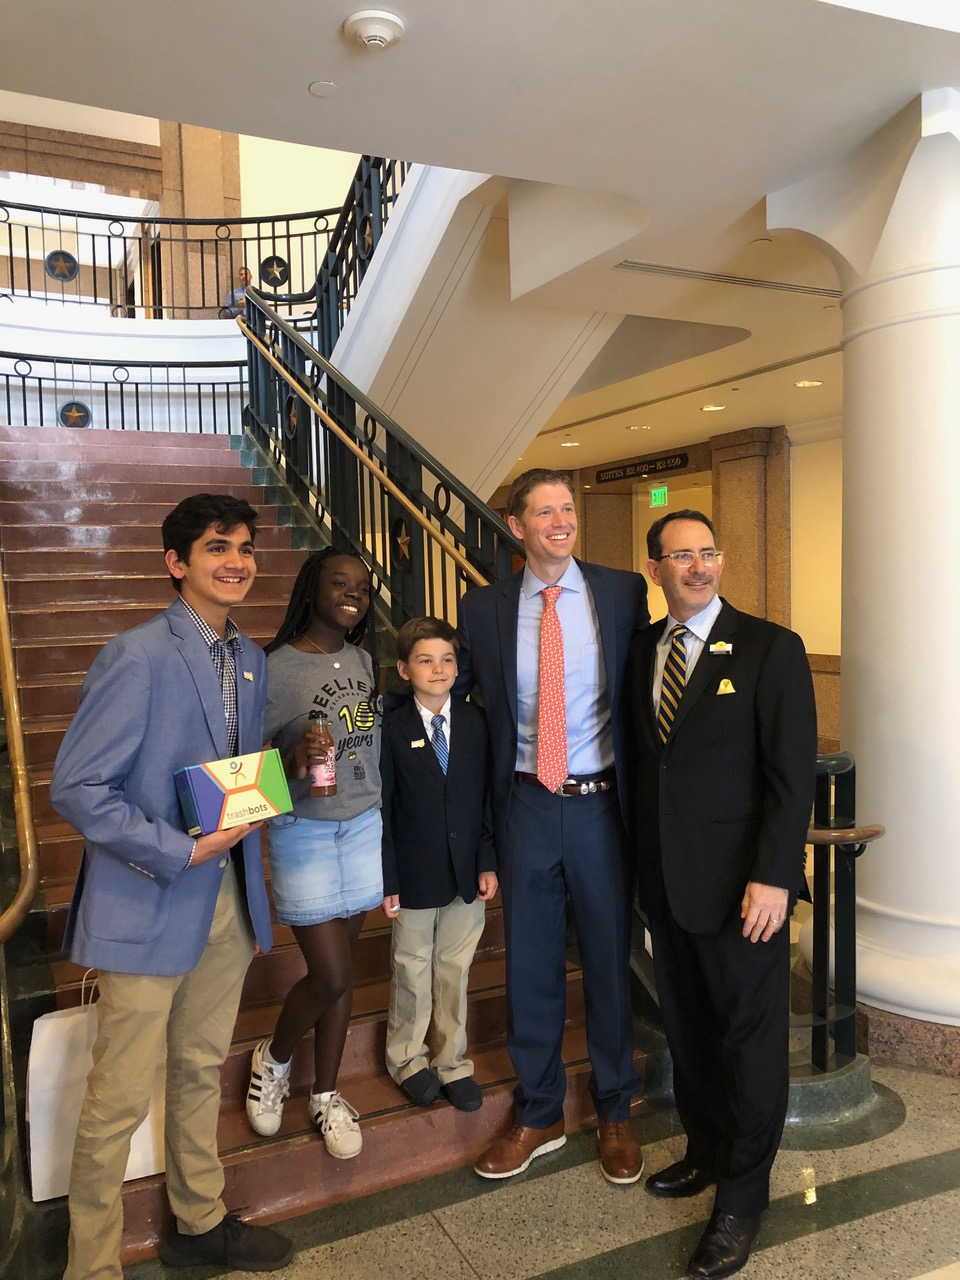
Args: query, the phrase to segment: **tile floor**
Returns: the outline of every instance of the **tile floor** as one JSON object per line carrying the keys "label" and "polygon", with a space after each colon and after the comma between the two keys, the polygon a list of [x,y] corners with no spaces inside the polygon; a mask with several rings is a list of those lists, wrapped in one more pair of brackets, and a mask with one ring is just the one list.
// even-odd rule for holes
{"label": "tile floor", "polygon": [[[298,1256],[281,1274],[287,1280],[588,1280],[668,1280],[681,1276],[711,1207],[711,1193],[674,1203],[651,1199],[639,1185],[628,1188],[611,1187],[598,1175],[595,1137],[580,1134],[559,1151],[537,1160],[526,1173],[501,1184],[482,1181],[466,1168],[289,1221],[282,1228],[297,1241]],[[788,1132],[774,1171],[772,1203],[744,1276],[748,1280],[918,1280],[960,1280],[960,1081],[918,1071],[874,1067],[877,1104],[870,1115],[851,1126]],[[673,1111],[659,1111],[635,1122],[650,1172],[682,1155],[683,1142]],[[156,1280],[176,1274],[187,1280],[206,1280],[218,1273],[208,1268],[170,1273],[153,1261],[126,1270],[127,1280]]]}

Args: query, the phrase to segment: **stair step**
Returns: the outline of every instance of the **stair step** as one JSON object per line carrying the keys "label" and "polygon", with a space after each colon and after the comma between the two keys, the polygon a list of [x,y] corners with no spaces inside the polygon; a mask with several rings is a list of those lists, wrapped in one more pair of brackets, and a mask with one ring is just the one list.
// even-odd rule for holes
{"label": "stair step", "polygon": [[[40,501],[8,502],[0,499],[0,522],[2,526],[76,523],[80,524],[133,525],[145,522],[158,529],[173,505],[188,493],[197,491],[190,485],[172,501],[117,502],[80,499],[73,503],[69,499]],[[274,506],[256,506],[260,520],[267,524],[278,524],[278,509]]]}
{"label": "stair step", "polygon": [[[60,640],[69,626],[70,635],[79,638],[106,640],[119,633],[148,620],[173,601],[172,590],[159,605],[81,604],[58,606],[55,612],[48,608],[21,609],[11,619],[15,644],[41,639]],[[253,595],[253,602],[245,602],[231,612],[243,632],[249,635],[275,635],[286,611],[288,598],[258,599]]]}
{"label": "stair step", "polygon": [[81,466],[119,465],[128,466],[141,462],[180,468],[222,468],[234,470],[243,466],[240,449],[231,448],[230,437],[205,436],[203,447],[185,446],[185,441],[193,441],[195,437],[185,437],[181,434],[144,434],[140,440],[133,439],[125,447],[117,449],[115,441],[129,433],[101,432],[106,439],[92,444],[86,439],[82,448],[70,447],[76,443],[68,436],[53,442],[0,440],[0,460],[6,473],[9,466],[21,463],[33,463],[39,466],[49,463],[63,463],[75,458]]}
{"label": "stair step", "polygon": [[[161,577],[169,584],[159,540],[154,548],[138,549],[97,548],[64,550],[41,550],[37,549],[7,550],[4,557],[4,573],[8,581],[57,577],[78,579],[86,577],[106,578],[136,576],[145,577]],[[280,575],[296,575],[304,560],[304,553],[298,549],[257,546],[256,553],[259,578]]]}
{"label": "stair step", "polygon": [[56,445],[63,451],[68,448],[81,452],[90,447],[103,446],[114,448],[134,448],[140,445],[156,443],[158,447],[175,445],[179,448],[198,449],[218,447],[222,441],[224,448],[231,448],[231,440],[243,437],[221,434],[182,432],[159,432],[128,430],[110,430],[98,428],[75,429],[14,424],[0,426],[0,442],[21,442]]}
{"label": "stair step", "polygon": [[[149,604],[155,613],[165,608],[170,602],[172,588],[170,577],[162,561],[155,557],[153,572],[144,576],[128,575],[83,574],[59,578],[54,587],[51,575],[26,578],[8,578],[8,603],[12,614],[49,606],[54,589],[58,608],[70,608],[74,606],[111,605],[119,606]],[[256,585],[250,588],[269,599],[288,599],[295,575],[290,573],[275,573],[262,569],[258,572]]]}
{"label": "stair step", "polygon": [[181,463],[181,457],[195,458],[195,454],[181,455],[180,451],[169,449],[167,461],[170,471],[166,478],[156,464],[161,462],[153,450],[147,450],[148,457],[141,460],[110,450],[99,460],[61,460],[4,459],[0,476],[0,494],[8,500],[38,496],[38,490],[50,491],[53,486],[69,486],[72,493],[89,491],[91,487],[102,485],[160,483],[180,488],[188,484],[193,492],[198,481],[204,492],[217,492],[219,485],[235,486],[245,484],[250,489],[249,469],[241,467],[239,453],[230,449],[211,463],[195,462],[188,466]]}
{"label": "stair step", "polygon": [[[86,549],[149,550],[162,558],[162,540],[159,520],[154,523],[120,525],[50,522],[38,527],[29,524],[7,525],[0,524],[0,536],[5,552],[32,551],[53,551],[61,549]],[[290,548],[291,526],[279,525],[267,519],[269,508],[260,507],[256,543],[258,552],[265,548]]]}

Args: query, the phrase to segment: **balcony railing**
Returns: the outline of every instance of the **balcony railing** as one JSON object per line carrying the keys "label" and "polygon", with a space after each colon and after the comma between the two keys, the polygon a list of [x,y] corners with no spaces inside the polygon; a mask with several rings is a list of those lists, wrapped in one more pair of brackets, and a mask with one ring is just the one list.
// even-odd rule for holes
{"label": "balcony railing", "polygon": [[395,627],[414,616],[432,614],[455,620],[457,602],[466,588],[508,576],[521,547],[502,520],[339,373],[305,338],[283,319],[262,294],[252,290],[242,326],[249,339],[250,426],[262,446],[272,454],[297,498],[311,510],[330,543],[359,551],[373,568],[382,600]]}
{"label": "balcony railing", "polygon": [[241,434],[247,396],[246,361],[188,361],[160,364],[151,362],[61,358],[0,352],[0,419],[14,425],[85,427],[121,430],[191,432],[211,434]]}

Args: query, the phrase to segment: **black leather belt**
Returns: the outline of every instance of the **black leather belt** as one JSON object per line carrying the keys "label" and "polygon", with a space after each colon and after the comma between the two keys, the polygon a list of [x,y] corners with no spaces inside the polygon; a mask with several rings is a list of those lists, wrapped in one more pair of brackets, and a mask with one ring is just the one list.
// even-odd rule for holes
{"label": "black leather belt", "polygon": [[[568,778],[552,793],[562,797],[584,796],[606,792],[613,789],[615,785],[615,773],[611,770],[583,779]],[[546,789],[536,775],[518,771],[516,775],[517,779],[525,784]]]}

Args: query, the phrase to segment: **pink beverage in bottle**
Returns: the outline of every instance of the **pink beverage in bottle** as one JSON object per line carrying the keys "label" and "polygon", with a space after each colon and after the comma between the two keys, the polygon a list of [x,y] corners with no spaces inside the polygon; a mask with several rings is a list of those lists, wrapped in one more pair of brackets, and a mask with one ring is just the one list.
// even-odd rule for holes
{"label": "pink beverage in bottle", "polygon": [[336,747],[329,723],[322,711],[310,711],[308,734],[308,770],[311,787],[311,797],[331,797],[337,794],[336,767]]}

